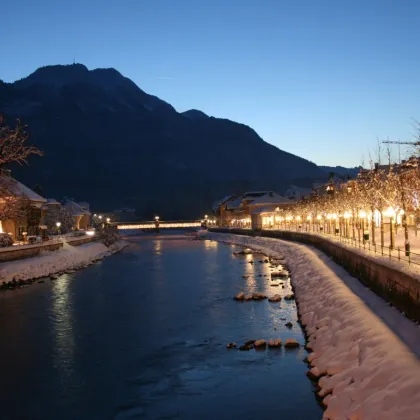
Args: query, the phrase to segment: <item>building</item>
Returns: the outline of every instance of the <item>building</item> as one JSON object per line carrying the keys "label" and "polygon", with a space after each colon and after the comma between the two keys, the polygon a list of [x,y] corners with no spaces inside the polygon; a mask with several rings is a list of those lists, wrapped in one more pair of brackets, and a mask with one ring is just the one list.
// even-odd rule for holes
{"label": "building", "polygon": [[220,200],[216,201],[213,205],[212,208],[218,220],[219,226],[228,226],[230,221],[232,218],[233,209],[234,211],[240,203],[240,201],[237,196],[233,194],[234,195],[229,195],[224,197]]}
{"label": "building", "polygon": [[295,202],[272,191],[252,191],[246,192],[240,197],[234,195],[226,197],[220,201],[216,212],[220,226],[248,228],[260,228],[270,223],[268,217],[274,217],[275,212],[290,206]]}
{"label": "building", "polygon": [[251,225],[252,229],[261,229],[274,227],[279,221],[279,212],[287,209],[294,205],[295,201],[271,191],[269,191],[264,194],[256,198],[248,204],[248,209],[251,219]]}
{"label": "building", "polygon": [[[87,208],[89,208],[87,203],[82,203],[81,205],[70,199],[66,199],[64,202],[63,207],[67,212],[71,216],[73,224],[73,230],[86,230],[90,227],[91,223],[91,215],[90,211],[85,208],[87,204]],[[81,206],[84,204],[84,207]]]}
{"label": "building", "polygon": [[285,191],[284,195],[285,197],[295,201],[298,201],[306,197],[312,196],[311,195],[313,190],[310,188],[299,187],[294,185],[289,185]]}
{"label": "building", "polygon": [[29,188],[10,176],[10,171],[3,170],[2,173],[2,198],[0,198],[0,214],[2,217],[0,223],[0,231],[9,233],[14,241],[19,241],[23,240],[28,236],[39,235],[40,231],[40,225],[42,214],[42,207],[48,201]]}

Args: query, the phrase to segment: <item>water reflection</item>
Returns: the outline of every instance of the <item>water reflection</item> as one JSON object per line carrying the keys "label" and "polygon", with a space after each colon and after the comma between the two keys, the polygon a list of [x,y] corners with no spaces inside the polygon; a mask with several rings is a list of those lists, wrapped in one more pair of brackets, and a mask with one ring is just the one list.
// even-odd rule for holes
{"label": "water reflection", "polygon": [[215,241],[205,240],[204,243],[205,248],[208,249],[212,249],[212,248],[214,249],[218,247],[218,242]]}
{"label": "water reflection", "polygon": [[246,280],[246,284],[249,289],[249,291],[255,291],[257,284],[255,277],[255,275],[254,258],[252,254],[249,254],[245,256],[244,261],[244,276]]}
{"label": "water reflection", "polygon": [[158,255],[161,255],[162,247],[162,241],[160,240],[155,240],[153,241],[154,247],[154,253]]}
{"label": "water reflection", "polygon": [[54,367],[59,370],[59,376],[65,385],[72,375],[73,371],[75,344],[72,316],[72,306],[69,287],[71,280],[69,275],[63,275],[53,283],[52,292],[52,321],[54,344]]}

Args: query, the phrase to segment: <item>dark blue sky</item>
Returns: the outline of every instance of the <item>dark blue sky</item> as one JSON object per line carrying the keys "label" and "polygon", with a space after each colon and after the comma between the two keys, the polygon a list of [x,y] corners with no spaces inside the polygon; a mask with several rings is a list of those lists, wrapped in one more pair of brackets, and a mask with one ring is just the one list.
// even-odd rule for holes
{"label": "dark blue sky", "polygon": [[374,149],[377,137],[405,140],[413,140],[414,131],[412,118],[420,119],[420,57],[418,52],[420,39],[420,1],[416,0],[191,0],[70,1],[52,0],[12,0],[2,3],[0,33],[2,56],[0,67],[0,78],[8,82],[24,77],[41,65],[71,63],[74,59],[90,68],[114,67],[144,90],[169,102],[179,111],[196,108],[214,116],[227,118],[250,125],[267,141],[283,149],[321,164],[359,165],[363,156],[368,161],[368,151]]}

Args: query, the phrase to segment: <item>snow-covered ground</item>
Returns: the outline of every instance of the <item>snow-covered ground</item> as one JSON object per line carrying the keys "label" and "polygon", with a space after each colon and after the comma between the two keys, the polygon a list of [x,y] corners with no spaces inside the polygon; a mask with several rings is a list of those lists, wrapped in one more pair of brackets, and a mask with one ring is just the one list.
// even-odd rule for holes
{"label": "snow-covered ground", "polygon": [[309,360],[312,366],[311,375],[319,377],[320,395],[327,407],[323,419],[380,420],[412,420],[420,418],[420,364],[414,353],[420,354],[420,328],[363,286],[320,252],[306,246],[275,239],[213,233],[204,234],[210,239],[242,245],[263,251],[267,255],[279,257],[283,256],[291,273],[302,324],[308,335]]}
{"label": "snow-covered ground", "polygon": [[38,256],[21,260],[13,261],[0,264],[0,282],[7,282],[14,279],[19,280],[30,280],[28,279],[43,277],[70,270],[82,268],[94,262],[120,250],[127,244],[123,241],[119,241],[108,248],[102,242],[94,242],[75,247],[65,242],[62,248],[57,251],[52,251],[42,252]]}

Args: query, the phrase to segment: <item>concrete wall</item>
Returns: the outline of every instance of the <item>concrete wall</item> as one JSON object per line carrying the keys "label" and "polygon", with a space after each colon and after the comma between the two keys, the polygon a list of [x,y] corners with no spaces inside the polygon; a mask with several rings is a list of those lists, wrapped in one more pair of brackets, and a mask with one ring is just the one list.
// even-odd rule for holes
{"label": "concrete wall", "polygon": [[[63,247],[63,243],[55,243],[51,244],[38,244],[21,246],[17,246],[5,248],[1,249],[0,254],[0,263],[33,257],[37,255],[42,251],[55,251]],[[89,237],[84,237],[80,238],[76,238],[68,242],[73,246],[79,246],[97,240],[97,238]]]}
{"label": "concrete wall", "polygon": [[329,256],[338,264],[342,266],[351,274],[367,286],[378,295],[382,297],[403,312],[411,319],[420,321],[420,281],[401,271],[382,264],[378,261],[373,260],[339,244],[329,241],[321,237],[300,232],[280,231],[255,231],[236,229],[209,229],[210,231],[230,233],[243,235],[269,237],[298,242],[314,246]]}

